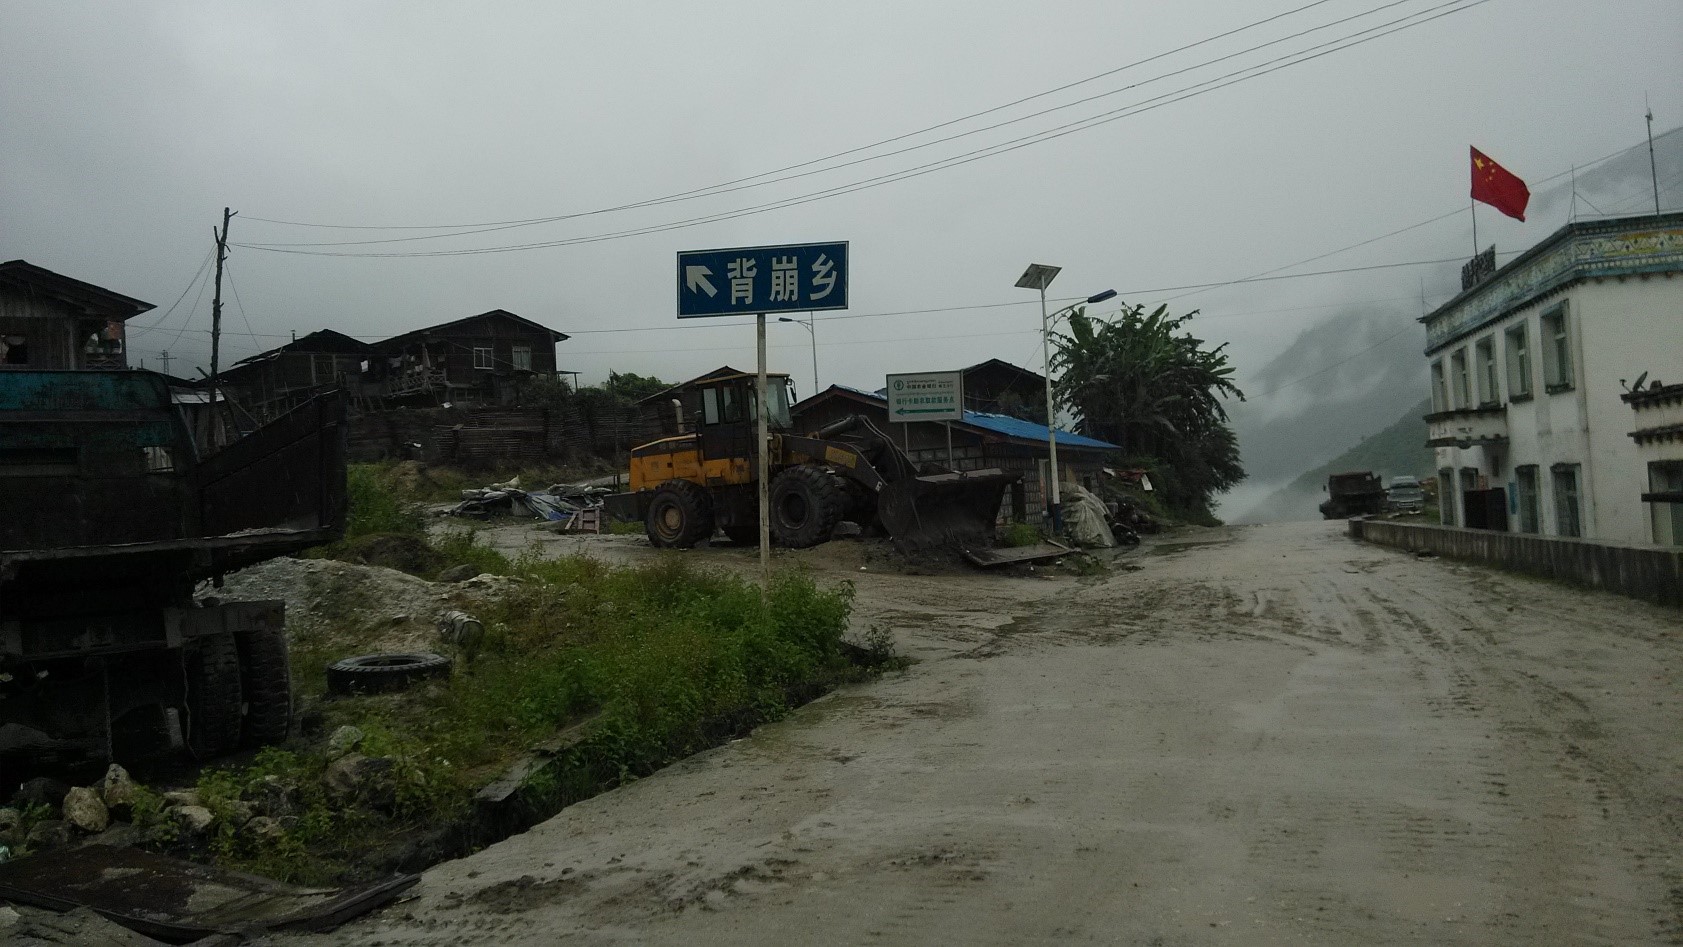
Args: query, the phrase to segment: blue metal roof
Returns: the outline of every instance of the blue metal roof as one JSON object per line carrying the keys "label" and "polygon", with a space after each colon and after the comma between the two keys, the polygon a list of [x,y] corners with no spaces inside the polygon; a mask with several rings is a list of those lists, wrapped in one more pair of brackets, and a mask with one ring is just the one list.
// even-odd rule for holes
{"label": "blue metal roof", "polygon": [[[1044,425],[1000,414],[978,412],[965,410],[963,423],[1006,436],[1041,442],[1048,442],[1048,428]],[[1120,446],[1108,442],[1059,429],[1057,433],[1057,441],[1060,446],[1080,447],[1105,450],[1121,450]],[[843,385],[837,384],[831,387],[886,404],[886,388],[873,393]]]}
{"label": "blue metal roof", "polygon": [[[1044,425],[1004,415],[965,410],[964,423],[1011,437],[1044,442],[1048,440],[1048,428]],[[1120,450],[1119,446],[1100,440],[1060,429],[1057,433],[1057,441],[1060,446],[1065,446]]]}

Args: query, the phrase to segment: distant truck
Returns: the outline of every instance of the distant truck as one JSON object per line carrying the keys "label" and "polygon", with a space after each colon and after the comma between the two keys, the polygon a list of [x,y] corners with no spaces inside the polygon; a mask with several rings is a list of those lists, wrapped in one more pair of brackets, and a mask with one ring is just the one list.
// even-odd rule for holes
{"label": "distant truck", "polygon": [[344,393],[324,394],[215,452],[202,457],[164,376],[147,371],[0,371],[0,785],[16,785],[19,774],[155,756],[184,746],[199,758],[283,740],[288,734],[292,708],[282,601],[226,602],[194,592],[205,579],[218,588],[225,573],[341,537],[346,519]]}
{"label": "distant truck", "polygon": [[1418,479],[1411,477],[1393,477],[1386,489],[1385,507],[1388,512],[1418,513],[1423,511],[1425,503],[1425,493]]}
{"label": "distant truck", "polygon": [[1386,493],[1380,477],[1370,471],[1340,473],[1329,476],[1326,491],[1330,496],[1318,507],[1325,519],[1341,519],[1359,515],[1376,515],[1383,511]]}

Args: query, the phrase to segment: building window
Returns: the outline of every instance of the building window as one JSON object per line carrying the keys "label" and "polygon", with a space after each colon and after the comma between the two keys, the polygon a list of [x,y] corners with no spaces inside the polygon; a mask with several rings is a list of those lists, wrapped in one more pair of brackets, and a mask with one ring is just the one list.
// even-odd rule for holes
{"label": "building window", "polygon": [[515,345],[512,349],[512,362],[514,370],[528,371],[532,370],[532,350],[530,346],[522,345]]}
{"label": "building window", "polygon": [[1568,390],[1574,386],[1574,375],[1569,333],[1567,305],[1563,302],[1541,316],[1542,338],[1546,390],[1552,392]]}
{"label": "building window", "polygon": [[1501,401],[1501,395],[1495,351],[1494,336],[1488,336],[1476,344],[1475,353],[1478,369],[1478,387],[1479,403],[1480,407],[1499,405]]}
{"label": "building window", "polygon": [[1450,409],[1450,403],[1447,390],[1444,366],[1441,359],[1431,363],[1432,394],[1433,412],[1442,412]]}
{"label": "building window", "polygon": [[27,337],[18,335],[0,336],[0,364],[16,366],[26,366],[30,364],[28,341]]}
{"label": "building window", "polygon": [[[1683,501],[1663,502],[1656,501],[1651,503],[1653,523],[1653,541],[1659,545],[1683,545]],[[1649,463],[1650,489],[1653,493],[1683,496],[1683,461],[1662,461]]]}
{"label": "building window", "polygon": [[1518,528],[1521,533],[1535,534],[1540,532],[1539,513],[1539,496],[1538,469],[1535,464],[1515,467],[1516,485],[1516,502],[1518,510]]}
{"label": "building window", "polygon": [[475,347],[473,350],[473,363],[475,369],[492,369],[494,366],[493,353],[493,349],[489,347]]}
{"label": "building window", "polygon": [[1528,398],[1531,394],[1531,367],[1528,340],[1528,325],[1522,321],[1506,331],[1506,353],[1510,399]]}
{"label": "building window", "polygon": [[1467,351],[1465,347],[1451,355],[1451,381],[1453,385],[1453,407],[1457,410],[1472,407],[1471,379],[1469,371]]}
{"label": "building window", "polygon": [[1580,485],[1580,464],[1559,464],[1551,468],[1552,474],[1557,531],[1557,535],[1567,537],[1578,537],[1582,536]]}

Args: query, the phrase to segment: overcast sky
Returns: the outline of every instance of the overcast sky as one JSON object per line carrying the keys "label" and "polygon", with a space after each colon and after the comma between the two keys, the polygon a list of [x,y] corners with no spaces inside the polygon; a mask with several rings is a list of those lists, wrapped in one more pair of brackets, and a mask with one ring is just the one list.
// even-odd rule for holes
{"label": "overcast sky", "polygon": [[[1309,0],[1181,0],[1175,3],[677,3],[0,3],[0,10],[0,259],[18,258],[158,304],[131,324],[131,361],[154,367],[160,349],[208,365],[209,294],[196,283],[224,204],[235,208],[234,244],[283,244],[431,236],[441,231],[304,228],[257,219],[366,227],[454,225],[573,215],[722,184],[896,138],[1117,69],[1112,75],[841,159],[867,162],[699,199],[442,239],[313,248],[338,253],[451,251],[558,241],[682,222],[878,178],[1121,109],[1157,106],[1038,144],[850,193],[715,223],[587,243],[472,255],[372,258],[233,249],[225,361],[324,326],[369,339],[500,307],[569,333],[558,360],[593,383],[613,369],[680,379],[725,363],[753,366],[753,329],[737,320],[675,321],[674,256],[676,250],[830,240],[851,241],[851,310],[817,317],[821,380],[876,388],[886,372],[957,368],[992,356],[1039,368],[1038,301],[1012,284],[1030,261],[1064,266],[1051,294],[1066,298],[1110,288],[1150,305],[1185,293],[1168,287],[1233,280],[1296,263],[1447,213],[1445,220],[1284,271],[1291,273],[1461,257],[1470,254],[1467,148],[1472,143],[1535,186],[1643,141],[1645,94],[1659,134],[1683,122],[1683,2],[1661,0],[1326,0],[1290,14]],[[1256,370],[1311,324],[1357,306],[1388,314],[1399,329],[1446,293],[1458,263],[1268,281],[1181,296],[1170,305],[1203,308],[1200,335],[1229,343],[1242,370]],[[1479,209],[1479,241],[1519,251],[1566,223],[1569,202],[1551,202],[1522,224]],[[811,354],[803,328],[773,325],[771,363],[808,386]],[[1619,182],[1577,213],[1644,212],[1652,202],[1646,177]],[[1400,19],[1395,34],[1214,89],[1228,73],[1335,47]],[[1397,357],[1420,357],[1405,337]]]}

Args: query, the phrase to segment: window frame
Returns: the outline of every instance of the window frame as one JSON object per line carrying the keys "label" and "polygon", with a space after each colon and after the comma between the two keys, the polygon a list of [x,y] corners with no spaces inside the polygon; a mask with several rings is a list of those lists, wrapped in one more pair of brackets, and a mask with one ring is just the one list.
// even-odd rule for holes
{"label": "window frame", "polygon": [[[1651,539],[1656,545],[1671,546],[1683,546],[1683,503],[1662,502],[1650,501]],[[1654,493],[1683,492],[1683,460],[1659,460],[1648,462],[1649,490]]]}
{"label": "window frame", "polygon": [[1505,352],[1509,391],[1508,396],[1510,402],[1531,399],[1532,393],[1531,350],[1529,344],[1529,323],[1522,320],[1504,330]]}
{"label": "window frame", "polygon": [[[1567,538],[1583,538],[1582,471],[1580,464],[1560,463],[1551,466],[1551,487],[1554,495],[1555,521],[1555,535]],[[1570,477],[1565,482],[1571,489],[1563,491],[1563,477]]]}
{"label": "window frame", "polygon": [[472,346],[473,370],[493,370],[495,366],[494,348],[490,346]]}
{"label": "window frame", "polygon": [[1500,406],[1502,399],[1501,383],[1495,345],[1495,335],[1492,333],[1477,341],[1473,348],[1474,359],[1477,364],[1477,389],[1478,407],[1483,408]]}
{"label": "window frame", "polygon": [[1431,369],[1432,401],[1435,412],[1442,412],[1450,410],[1449,394],[1446,371],[1443,359],[1441,357],[1432,361]]}
{"label": "window frame", "polygon": [[1517,532],[1524,534],[1541,534],[1540,480],[1538,465],[1534,464],[1518,465],[1514,468],[1517,515]]}
{"label": "window frame", "polygon": [[511,364],[515,370],[524,371],[532,371],[533,346],[516,344],[511,347]]}
{"label": "window frame", "polygon": [[1568,391],[1575,389],[1575,359],[1572,351],[1571,326],[1567,301],[1563,300],[1543,313],[1540,319],[1540,339],[1545,350],[1544,373],[1545,391],[1550,394]]}
{"label": "window frame", "polygon": [[1453,402],[1453,409],[1464,410],[1472,407],[1472,384],[1469,366],[1469,349],[1465,344],[1450,355],[1450,368]]}

